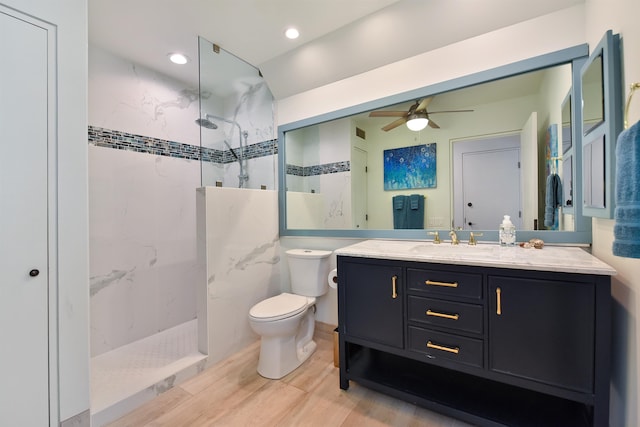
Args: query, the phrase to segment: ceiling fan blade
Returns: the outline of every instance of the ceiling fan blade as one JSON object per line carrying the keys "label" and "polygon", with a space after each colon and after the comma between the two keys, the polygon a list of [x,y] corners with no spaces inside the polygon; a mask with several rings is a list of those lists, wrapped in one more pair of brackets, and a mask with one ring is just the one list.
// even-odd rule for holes
{"label": "ceiling fan blade", "polygon": [[386,111],[382,110],[384,111],[374,111],[369,113],[369,117],[403,117],[407,115],[407,111]]}
{"label": "ceiling fan blade", "polygon": [[433,120],[429,119],[428,126],[435,129],[439,129],[440,127],[440,126],[436,124]]}
{"label": "ceiling fan blade", "polygon": [[433,99],[433,97],[432,96],[423,99],[416,108],[415,111],[419,111],[426,110],[426,109]]}
{"label": "ceiling fan blade", "polygon": [[471,112],[475,111],[470,109],[468,110],[455,110],[437,111],[429,111],[428,114],[447,113],[467,112]]}
{"label": "ceiling fan blade", "polygon": [[391,130],[403,124],[407,121],[405,117],[398,119],[383,127],[381,129],[386,132],[387,131]]}

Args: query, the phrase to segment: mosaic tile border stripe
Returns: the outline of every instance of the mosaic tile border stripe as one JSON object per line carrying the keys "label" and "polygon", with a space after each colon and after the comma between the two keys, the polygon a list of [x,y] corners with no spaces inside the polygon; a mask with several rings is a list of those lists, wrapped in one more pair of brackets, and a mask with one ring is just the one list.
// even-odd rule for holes
{"label": "mosaic tile border stripe", "polygon": [[289,164],[286,167],[286,173],[289,175],[300,176],[305,177],[342,172],[346,172],[350,171],[350,161],[337,162],[303,167]]}
{"label": "mosaic tile border stripe", "polygon": [[[231,150],[219,150],[150,137],[92,126],[88,126],[88,143],[96,146],[178,158],[224,164],[238,161]],[[244,159],[251,159],[274,155],[278,153],[277,140],[269,140],[243,147]]]}

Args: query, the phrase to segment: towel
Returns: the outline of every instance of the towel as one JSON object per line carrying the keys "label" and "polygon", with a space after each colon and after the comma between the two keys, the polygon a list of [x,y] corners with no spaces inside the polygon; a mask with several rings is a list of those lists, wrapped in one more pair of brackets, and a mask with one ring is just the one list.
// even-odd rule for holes
{"label": "towel", "polygon": [[417,194],[413,194],[409,196],[409,208],[407,211],[407,228],[412,229],[424,229],[424,196]]}
{"label": "towel", "polygon": [[558,219],[556,213],[557,207],[562,204],[562,186],[560,178],[557,174],[553,173],[548,176],[546,182],[545,206],[544,225],[547,227],[557,228],[556,220]]}
{"label": "towel", "polygon": [[408,228],[408,224],[407,219],[408,196],[403,195],[399,195],[392,198],[393,213],[393,217],[394,229],[404,229]]}
{"label": "towel", "polygon": [[616,166],[615,179],[616,187],[615,194],[616,200],[614,231],[613,254],[621,257],[640,258],[640,121],[618,135],[616,150]]}
{"label": "towel", "polygon": [[403,210],[404,208],[404,204],[406,196],[397,196],[393,197],[393,202],[394,210]]}

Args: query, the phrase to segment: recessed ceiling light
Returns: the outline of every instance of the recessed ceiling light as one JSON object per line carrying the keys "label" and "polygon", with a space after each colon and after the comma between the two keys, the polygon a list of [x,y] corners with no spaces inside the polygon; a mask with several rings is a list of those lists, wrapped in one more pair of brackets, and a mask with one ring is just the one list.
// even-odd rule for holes
{"label": "recessed ceiling light", "polygon": [[292,28],[288,28],[285,32],[285,36],[290,39],[295,39],[299,37],[299,32],[296,28],[290,27]]}
{"label": "recessed ceiling light", "polygon": [[179,65],[183,65],[189,62],[189,60],[184,54],[178,53],[172,53],[168,54],[170,61],[174,63]]}

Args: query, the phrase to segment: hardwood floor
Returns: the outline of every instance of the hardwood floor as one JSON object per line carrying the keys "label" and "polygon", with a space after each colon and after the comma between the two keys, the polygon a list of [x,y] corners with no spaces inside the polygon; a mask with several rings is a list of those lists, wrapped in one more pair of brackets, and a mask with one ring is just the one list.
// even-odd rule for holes
{"label": "hardwood floor", "polygon": [[467,424],[365,388],[352,382],[348,391],[339,389],[339,371],[333,364],[333,333],[330,327],[320,324],[316,329],[317,350],[301,367],[280,380],[267,380],[256,373],[259,350],[259,341],[254,344],[196,376],[164,393],[157,398],[109,425],[111,427],[154,427],[247,426],[320,426],[324,427],[347,426],[463,427]]}

